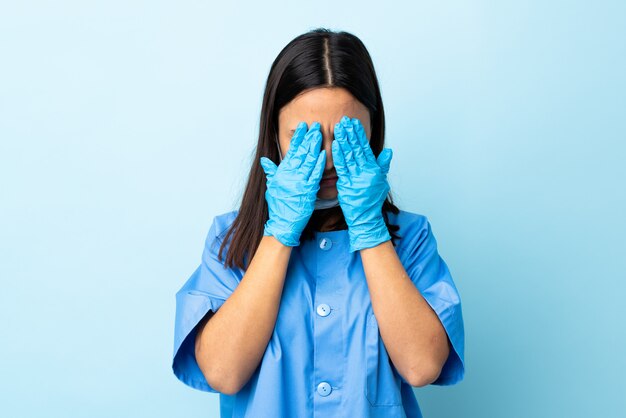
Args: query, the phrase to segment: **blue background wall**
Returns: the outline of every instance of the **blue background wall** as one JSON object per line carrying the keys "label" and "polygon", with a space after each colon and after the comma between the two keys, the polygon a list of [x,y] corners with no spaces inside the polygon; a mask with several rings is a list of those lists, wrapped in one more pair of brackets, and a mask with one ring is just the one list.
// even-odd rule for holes
{"label": "blue background wall", "polygon": [[218,396],[196,391],[177,381],[171,371],[175,293],[197,266],[212,217],[236,207],[255,145],[264,80],[277,53],[294,37],[317,26],[350,31],[362,39],[372,55],[380,80],[387,116],[387,145],[395,151],[389,176],[399,207],[427,215],[462,297],[466,332],[466,379],[458,386],[415,389],[425,417],[619,417],[626,409],[625,255],[626,171],[626,7],[624,2],[541,1],[499,2],[492,1],[395,3],[322,1],[289,5],[276,2],[235,4],[182,1],[22,2],[3,2],[0,19],[0,315],[1,416],[21,417],[218,417]]}

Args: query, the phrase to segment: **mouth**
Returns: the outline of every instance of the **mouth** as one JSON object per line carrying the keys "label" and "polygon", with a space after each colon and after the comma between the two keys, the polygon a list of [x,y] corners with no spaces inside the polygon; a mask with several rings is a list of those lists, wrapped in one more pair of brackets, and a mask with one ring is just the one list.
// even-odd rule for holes
{"label": "mouth", "polygon": [[335,185],[338,178],[337,176],[332,176],[324,178],[320,181],[320,187],[331,187]]}

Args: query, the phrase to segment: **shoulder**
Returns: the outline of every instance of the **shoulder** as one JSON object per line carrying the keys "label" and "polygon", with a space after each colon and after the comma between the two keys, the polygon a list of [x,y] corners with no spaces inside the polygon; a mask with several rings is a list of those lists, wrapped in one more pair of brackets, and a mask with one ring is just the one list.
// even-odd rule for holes
{"label": "shoulder", "polygon": [[234,210],[227,212],[216,215],[213,220],[213,224],[215,228],[215,232],[218,237],[224,234],[233,223],[238,213],[238,210]]}
{"label": "shoulder", "polygon": [[399,209],[399,213],[396,214],[389,212],[389,222],[392,224],[398,225],[400,228],[398,232],[402,238],[407,238],[428,228],[429,226],[429,221],[426,215],[419,213]]}
{"label": "shoulder", "polygon": [[401,227],[416,226],[424,225],[429,221],[426,215],[420,213],[408,211],[400,209],[398,214],[396,214],[389,212],[389,219],[391,223],[398,225]]}
{"label": "shoulder", "polygon": [[395,214],[390,212],[388,216],[390,224],[394,224],[399,226],[398,234],[400,237],[396,248],[398,252],[402,252],[408,249],[414,249],[418,246],[431,234],[430,229],[430,223],[428,217],[425,215],[420,213],[403,210],[400,209],[399,213]]}
{"label": "shoulder", "polygon": [[221,213],[214,216],[207,235],[205,243],[208,246],[216,242],[221,244],[229,228],[235,220],[239,210],[233,210],[227,212]]}

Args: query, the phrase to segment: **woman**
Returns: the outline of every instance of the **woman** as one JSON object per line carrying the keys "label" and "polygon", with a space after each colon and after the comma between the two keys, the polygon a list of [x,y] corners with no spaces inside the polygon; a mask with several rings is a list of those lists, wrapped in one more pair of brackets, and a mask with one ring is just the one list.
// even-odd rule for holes
{"label": "woman", "polygon": [[384,144],[384,113],[379,87],[371,58],[362,42],[350,33],[316,29],[295,38],[281,51],[271,67],[263,100],[257,151],[239,209],[215,217],[206,238],[201,264],[177,293],[173,372],[183,383],[203,391],[220,393],[222,417],[422,417],[411,387],[455,384],[464,377],[464,332],[460,298],[445,261],[439,255],[430,223],[424,215],[400,210],[393,204],[387,179],[392,153]]}

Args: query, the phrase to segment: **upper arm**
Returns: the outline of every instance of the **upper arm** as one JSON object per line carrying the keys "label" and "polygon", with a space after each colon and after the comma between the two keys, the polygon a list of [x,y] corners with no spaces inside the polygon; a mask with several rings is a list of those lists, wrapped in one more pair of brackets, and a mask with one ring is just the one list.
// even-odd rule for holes
{"label": "upper arm", "polygon": [[201,345],[203,333],[206,325],[215,313],[210,309],[203,319],[199,322],[197,331],[195,339],[195,347],[194,351],[197,363],[205,376],[206,377],[207,373],[207,369],[206,360],[202,353],[202,345]]}
{"label": "upper arm", "polygon": [[448,343],[448,355],[443,361],[439,375],[432,383],[436,385],[450,385],[458,382],[464,378],[464,325],[463,321],[460,296],[447,265],[438,252],[437,243],[431,228],[431,224],[425,216],[421,216],[406,225],[402,248],[397,252],[407,273],[425,299],[437,315],[446,333]]}
{"label": "upper arm", "polygon": [[[217,237],[218,231],[215,219],[206,238],[201,263],[188,280],[176,294],[176,312],[174,332],[174,350],[172,362],[172,369],[176,377],[187,385],[196,389],[216,393],[220,392],[209,384],[197,360],[198,347],[196,342],[199,331],[204,328],[211,317],[222,306],[238,285],[244,273],[239,269],[225,267],[218,257],[219,241]],[[202,360],[204,370],[206,363]]]}
{"label": "upper arm", "polygon": [[[198,354],[201,347],[201,337],[205,327],[209,320],[213,317],[214,313],[213,311],[209,310],[205,316],[198,324],[198,329],[196,334],[195,343],[195,354],[198,358]],[[197,362],[200,364],[200,361]]]}

